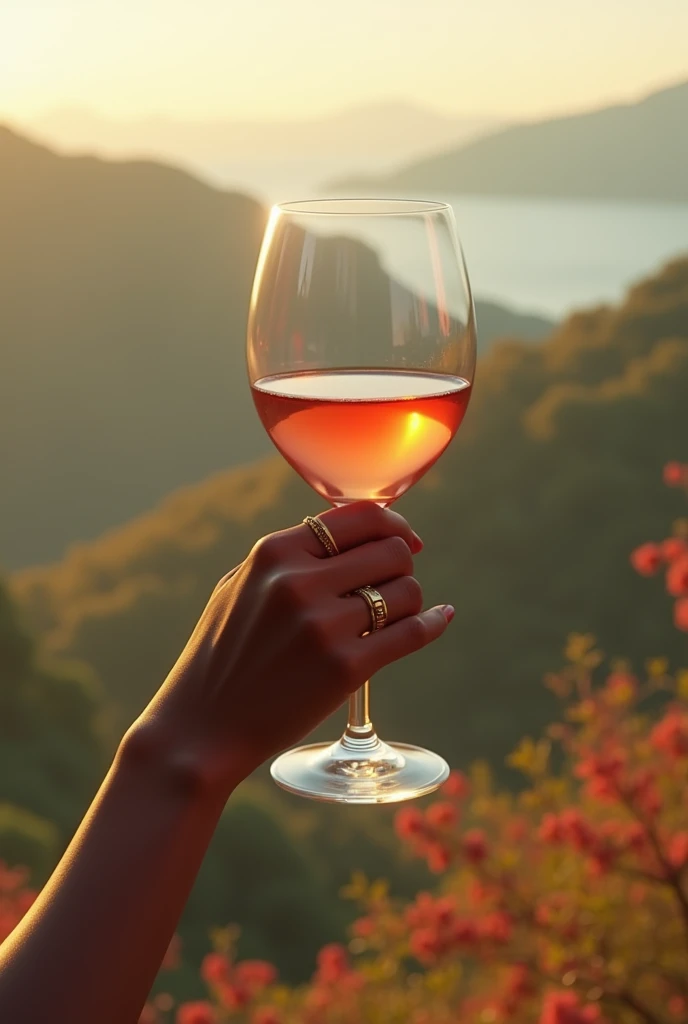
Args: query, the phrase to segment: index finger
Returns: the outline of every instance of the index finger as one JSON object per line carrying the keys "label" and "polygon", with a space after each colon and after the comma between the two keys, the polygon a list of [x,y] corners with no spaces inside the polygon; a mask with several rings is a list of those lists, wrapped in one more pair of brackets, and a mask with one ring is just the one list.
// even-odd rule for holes
{"label": "index finger", "polygon": [[[340,553],[370,542],[393,536],[399,536],[406,542],[412,553],[416,554],[422,549],[423,543],[420,537],[414,532],[405,518],[395,511],[382,508],[373,502],[361,501],[325,511],[319,517],[327,527],[334,539]],[[328,557],[326,550],[309,526],[303,524],[292,529],[298,534],[305,550],[319,558]]]}

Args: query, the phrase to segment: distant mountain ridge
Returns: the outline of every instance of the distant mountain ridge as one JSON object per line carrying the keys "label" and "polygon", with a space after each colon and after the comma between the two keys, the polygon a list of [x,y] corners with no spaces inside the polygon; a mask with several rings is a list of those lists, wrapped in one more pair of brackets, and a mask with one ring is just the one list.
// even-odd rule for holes
{"label": "distant mountain ridge", "polygon": [[309,193],[321,178],[332,174],[388,172],[399,164],[444,147],[481,136],[505,123],[493,117],[443,115],[436,111],[399,101],[352,107],[305,120],[260,121],[231,119],[192,120],[150,115],[136,119],[113,119],[85,109],[59,110],[31,119],[22,126],[41,140],[68,153],[86,152],[108,157],[164,159],[188,168],[224,187],[235,187],[254,195],[291,199]]}
{"label": "distant mountain ridge", "polygon": [[[60,155],[0,127],[0,336],[0,469],[3,475],[0,508],[0,563],[12,568],[58,557],[70,543],[89,539],[148,508],[174,489],[273,450],[253,408],[246,379],[245,334],[250,289],[266,213],[254,200],[214,189],[175,167],[152,162],[119,162]],[[482,348],[486,348],[497,333],[541,337],[549,322],[477,303]]]}
{"label": "distant mountain ridge", "polygon": [[389,193],[408,192],[545,197],[688,201],[688,81],[653,93],[639,102],[612,106],[587,113],[509,127],[476,141],[408,164],[391,175],[338,179],[326,187],[333,194]]}

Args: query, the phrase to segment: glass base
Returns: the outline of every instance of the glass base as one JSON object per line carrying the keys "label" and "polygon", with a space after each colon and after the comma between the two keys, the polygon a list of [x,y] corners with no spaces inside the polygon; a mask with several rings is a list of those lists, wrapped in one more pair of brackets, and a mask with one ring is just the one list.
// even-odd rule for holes
{"label": "glass base", "polygon": [[395,803],[419,797],[435,791],[449,776],[449,766],[440,756],[422,748],[402,743],[386,744],[374,734],[365,738],[351,737],[345,734],[339,742],[313,744],[289,750],[276,759],[271,766],[271,774],[276,783],[289,792],[320,801],[359,804]]}

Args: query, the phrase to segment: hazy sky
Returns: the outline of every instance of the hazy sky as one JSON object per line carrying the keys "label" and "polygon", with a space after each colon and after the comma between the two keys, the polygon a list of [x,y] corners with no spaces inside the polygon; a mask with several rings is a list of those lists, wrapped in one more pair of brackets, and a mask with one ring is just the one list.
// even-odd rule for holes
{"label": "hazy sky", "polygon": [[647,90],[688,77],[688,0],[381,0],[75,0],[0,0],[0,115],[19,118],[63,106],[90,106],[114,115],[130,116],[159,112],[197,118],[223,116],[254,118],[305,117],[359,102],[403,98],[449,112],[531,117],[634,97]]}

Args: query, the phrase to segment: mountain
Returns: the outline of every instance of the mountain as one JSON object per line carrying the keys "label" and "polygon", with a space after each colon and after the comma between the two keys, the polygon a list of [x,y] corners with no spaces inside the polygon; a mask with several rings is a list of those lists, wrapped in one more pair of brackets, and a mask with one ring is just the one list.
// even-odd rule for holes
{"label": "mountain", "polygon": [[[3,340],[0,379],[0,469],[4,477],[0,511],[0,563],[12,568],[57,558],[70,543],[91,538],[146,509],[174,489],[272,450],[251,403],[245,369],[246,316],[252,279],[265,217],[263,209],[248,197],[218,191],[178,169],[151,162],[110,162],[91,157],[64,157],[0,127],[0,233],[5,241],[0,257],[0,336]],[[539,336],[542,326],[538,320],[488,308],[481,331],[481,345],[488,346],[495,332]]]}
{"label": "mountain", "polygon": [[615,200],[647,200],[688,201],[688,87],[687,82],[654,93],[641,101],[576,115],[509,127],[471,143],[410,163],[389,175],[340,179],[326,187],[331,194],[407,192],[579,198],[607,198]]}
{"label": "mountain", "polygon": [[132,120],[116,120],[85,109],[56,110],[31,120],[24,126],[47,143],[68,151],[93,152],[102,156],[163,158],[202,174],[218,184],[235,187],[254,195],[291,199],[311,193],[321,179],[334,174],[388,172],[400,162],[416,159],[440,148],[476,138],[501,125],[496,119],[476,116],[444,116],[432,110],[402,102],[386,102],[351,108],[313,119],[265,122],[235,120],[193,121],[151,116]]}
{"label": "mountain", "polygon": [[148,162],[111,163],[88,157],[63,158],[4,129],[0,129],[0,232],[5,241],[0,258],[0,335],[2,339],[2,372],[0,376],[0,463],[3,475],[3,498],[0,508],[0,558],[9,566],[52,557],[74,539],[92,536],[147,507],[179,484],[204,477],[224,465],[258,455],[268,448],[256,418],[252,430],[246,423],[255,416],[244,380],[246,309],[265,216],[261,206],[246,197],[220,192],[173,168]]}
{"label": "mountain", "polygon": [[[433,745],[458,766],[478,757],[498,760],[523,733],[539,731],[552,714],[551,700],[540,684],[544,672],[557,668],[568,631],[596,632],[604,651],[641,660],[661,652],[677,661],[686,654],[670,622],[670,604],[659,581],[654,589],[633,574],[627,555],[640,542],[664,537],[668,522],[685,513],[680,494],[661,487],[662,463],[688,456],[688,258],[633,288],[620,306],[583,311],[568,318],[540,346],[508,341],[491,347],[479,366],[473,399],[458,438],[436,466],[398,505],[427,543],[416,565],[429,602],[452,601],[458,616],[441,642],[383,672],[373,686],[373,712],[384,737]],[[297,521],[318,507],[318,500],[278,457],[214,476],[169,497],[159,507],[93,542],[77,546],[58,564],[17,573],[12,584],[30,622],[55,654],[81,658],[96,669],[119,712],[122,728],[140,709],[166,675],[217,579],[242,559],[258,536]],[[334,735],[342,716],[320,732]]]}

